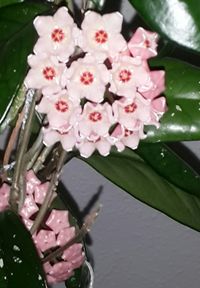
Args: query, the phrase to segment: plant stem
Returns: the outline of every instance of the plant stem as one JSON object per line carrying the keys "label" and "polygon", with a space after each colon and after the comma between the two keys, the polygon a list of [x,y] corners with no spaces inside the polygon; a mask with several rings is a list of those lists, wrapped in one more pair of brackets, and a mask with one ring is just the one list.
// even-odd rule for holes
{"label": "plant stem", "polygon": [[25,110],[24,118],[22,124],[21,133],[17,152],[16,161],[13,178],[13,183],[11,188],[10,199],[10,203],[11,207],[15,212],[18,208],[17,200],[18,201],[19,200],[19,196],[21,192],[21,194],[20,198],[25,198],[25,192],[23,188],[20,192],[20,177],[20,176],[23,170],[24,172],[23,164],[24,166],[24,155],[25,155],[30,137],[31,131],[31,126],[34,115],[35,109],[35,101],[36,97],[38,94],[38,92],[34,92],[34,94],[32,90],[27,91],[25,106],[26,112]]}
{"label": "plant stem", "polygon": [[52,175],[48,190],[46,196],[42,205],[32,227],[31,227],[30,231],[32,235],[37,231],[40,225],[41,224],[52,199],[52,197],[54,193],[56,190],[58,184],[58,180],[60,176],[61,170],[65,161],[66,156],[67,152],[63,150],[62,149],[59,159],[57,163],[56,169]]}
{"label": "plant stem", "polygon": [[27,164],[27,170],[30,170],[34,164],[43,147],[43,135],[42,130],[41,130],[34,143],[27,153],[26,152],[25,158],[26,158],[25,160]]}
{"label": "plant stem", "polygon": [[72,245],[82,240],[83,237],[90,231],[92,226],[96,219],[99,214],[101,207],[101,205],[100,204],[97,208],[88,215],[87,215],[83,224],[80,230],[78,230],[77,234],[63,246],[51,253],[43,259],[42,260],[43,263],[45,263],[54,259],[61,256],[63,252],[67,249]]}
{"label": "plant stem", "polygon": [[[24,110],[19,114],[18,119],[14,128],[9,139],[9,141],[7,145],[3,160],[3,167],[8,165],[9,163],[10,157],[14,146],[20,130],[24,115]],[[6,179],[7,175],[6,171],[2,176],[2,181],[4,182]]]}
{"label": "plant stem", "polygon": [[45,147],[42,151],[33,167],[34,168],[32,168],[35,173],[36,174],[41,168],[42,170],[43,164],[45,161],[47,157],[50,153],[52,151],[53,147],[49,146],[51,147]]}

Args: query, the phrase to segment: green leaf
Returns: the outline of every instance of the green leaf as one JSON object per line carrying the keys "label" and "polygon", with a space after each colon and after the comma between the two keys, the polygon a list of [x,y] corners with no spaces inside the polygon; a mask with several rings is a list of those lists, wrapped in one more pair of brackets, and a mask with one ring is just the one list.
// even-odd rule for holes
{"label": "green leaf", "polygon": [[0,38],[0,87],[1,94],[0,103],[0,124],[4,121],[9,110],[13,102],[21,87],[28,68],[27,61],[27,56],[32,52],[34,44],[36,40],[36,33],[32,23],[34,18],[39,14],[49,10],[50,6],[48,5],[33,3],[22,3],[20,4],[12,5],[4,7],[0,9],[0,25],[1,29]]}
{"label": "green leaf", "polygon": [[94,9],[100,11],[102,10],[105,4],[106,0],[89,0],[88,3],[88,9]]}
{"label": "green leaf", "polygon": [[0,4],[0,8],[4,6],[7,6],[12,4],[21,3],[25,1],[23,0],[1,0]]}
{"label": "green leaf", "polygon": [[200,17],[199,19],[200,11],[200,7],[196,0],[157,0],[129,0],[148,25],[155,31],[156,31],[165,37],[179,44],[196,51],[200,52]]}
{"label": "green leaf", "polygon": [[155,144],[147,143],[140,143],[138,149],[134,151],[145,160],[159,175],[165,178],[170,182],[180,188],[185,190],[189,193],[196,195],[198,197],[200,197],[200,175],[196,172],[182,159],[169,147],[165,144],[161,143],[153,143]]}
{"label": "green leaf", "polygon": [[112,152],[109,156],[105,157],[96,154],[88,159],[82,159],[111,181],[126,191],[139,200],[158,210],[159,210],[177,221],[194,229],[200,231],[200,198],[181,189],[172,184],[160,176],[140,157],[133,151],[127,148],[123,153]]}
{"label": "green leaf", "polygon": [[[46,287],[42,265],[33,242],[30,234],[25,227],[21,222],[17,215],[10,211],[6,211],[0,214],[0,264],[1,262],[0,269],[0,283],[4,281],[4,286],[0,286],[8,288],[11,287],[20,287],[39,288]],[[2,280],[2,276],[4,277]]]}
{"label": "green leaf", "polygon": [[154,67],[165,69],[166,73],[166,89],[165,93],[167,100],[168,110],[161,119],[161,125],[159,130],[152,126],[146,128],[148,138],[145,140],[149,142],[171,141],[175,141],[200,140],[200,69],[184,62],[173,59],[165,59],[155,59],[151,61],[151,66]]}
{"label": "green leaf", "polygon": [[20,109],[23,105],[25,98],[26,90],[24,86],[22,86],[21,89],[19,89],[18,93],[14,99],[11,106],[6,115],[4,119],[0,125],[0,133],[2,133],[16,118]]}

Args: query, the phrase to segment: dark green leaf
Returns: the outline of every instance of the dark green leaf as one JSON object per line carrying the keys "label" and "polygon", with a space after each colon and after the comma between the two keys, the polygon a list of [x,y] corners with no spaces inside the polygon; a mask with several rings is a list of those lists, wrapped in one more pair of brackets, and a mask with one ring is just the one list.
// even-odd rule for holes
{"label": "dark green leaf", "polygon": [[35,3],[21,3],[23,4],[18,4],[4,7],[0,9],[0,25],[1,29],[0,38],[0,89],[1,93],[0,104],[0,124],[4,121],[7,114],[22,84],[28,68],[27,63],[27,56],[32,52],[34,44],[36,40],[36,33],[33,27],[32,23],[35,16],[48,10],[50,5],[39,4]]}
{"label": "dark green leaf", "polygon": [[147,143],[141,143],[138,148],[135,152],[143,158],[159,175],[165,178],[170,182],[176,185],[176,186],[185,190],[189,193],[196,195],[198,197],[200,197],[200,175],[197,173],[185,162],[174,152],[166,144],[160,143],[153,143],[155,144]]}
{"label": "dark green leaf", "polygon": [[0,3],[0,8],[4,6],[11,5],[12,4],[24,2],[24,0],[1,0]]}
{"label": "dark green leaf", "polygon": [[200,140],[200,69],[184,62],[173,59],[165,59],[155,59],[151,61],[151,66],[156,67],[160,67],[166,71],[166,89],[165,93],[167,100],[168,110],[161,119],[161,125],[159,129],[152,127],[147,127],[145,131],[148,131],[148,136],[146,141],[152,142],[169,141],[175,141]]}
{"label": "dark green leaf", "polygon": [[200,11],[200,6],[196,0],[147,0],[129,0],[150,27],[155,31],[161,34],[165,37],[176,42],[181,45],[194,50],[200,52],[200,17],[199,19]]}
{"label": "dark green leaf", "polygon": [[6,280],[8,285],[4,286],[8,288],[13,287],[20,287],[39,288],[46,287],[42,265],[32,240],[31,236],[24,226],[21,222],[17,215],[10,211],[6,211],[0,214],[0,250],[1,264],[0,271],[3,267],[3,272],[6,277],[4,280]]}
{"label": "dark green leaf", "polygon": [[89,0],[88,3],[88,8],[90,9],[94,9],[100,11],[102,10],[105,4],[106,0]]}
{"label": "dark green leaf", "polygon": [[10,108],[4,119],[0,125],[0,133],[2,133],[10,124],[12,122],[17,118],[18,113],[20,109],[23,105],[25,98],[25,88],[24,86],[20,89],[19,89],[18,93],[14,99]]}
{"label": "dark green leaf", "polygon": [[196,230],[200,231],[200,198],[181,189],[170,183],[159,175],[141,158],[132,150],[127,149],[122,153],[112,152],[109,156],[105,157],[98,155],[94,155],[88,159],[83,160],[94,168],[104,176],[123,189],[139,200],[158,210],[159,210],[172,218]]}

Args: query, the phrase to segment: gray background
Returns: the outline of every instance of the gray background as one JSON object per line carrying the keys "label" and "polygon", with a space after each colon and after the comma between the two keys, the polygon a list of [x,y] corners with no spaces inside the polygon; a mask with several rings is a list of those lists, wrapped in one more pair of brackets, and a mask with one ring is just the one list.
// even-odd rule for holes
{"label": "gray background", "polygon": [[[130,288],[167,288],[171,287],[176,288],[195,288],[199,287],[200,277],[200,234],[174,221],[162,214],[136,200],[115,186],[85,164],[77,160],[72,160],[64,170],[63,177],[64,182],[80,207],[82,212],[102,184],[103,188],[99,199],[103,206],[103,210],[90,234],[92,240],[92,244],[89,248],[94,258],[95,280],[95,288],[109,287],[110,288],[119,288],[123,287]],[[128,22],[133,18],[134,12],[127,0],[122,3],[122,12]],[[189,143],[190,147],[200,156],[200,143]],[[117,0],[112,2],[117,4]]]}

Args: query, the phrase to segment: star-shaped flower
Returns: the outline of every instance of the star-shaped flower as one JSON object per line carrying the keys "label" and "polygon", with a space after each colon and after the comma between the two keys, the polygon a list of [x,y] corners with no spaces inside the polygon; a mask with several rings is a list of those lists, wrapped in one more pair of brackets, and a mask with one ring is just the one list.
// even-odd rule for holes
{"label": "star-shaped flower", "polygon": [[47,114],[47,118],[50,126],[53,129],[65,132],[69,131],[77,122],[78,115],[81,113],[81,109],[80,105],[74,105],[74,103],[69,99],[68,94],[66,90],[63,90],[55,99],[44,97],[42,99],[36,108],[38,112]]}
{"label": "star-shaped flower", "polygon": [[92,11],[85,12],[85,17],[83,21],[81,26],[82,30],[82,34],[79,40],[79,45],[83,50],[83,51],[91,53],[98,61],[103,62],[107,58],[111,57],[113,58],[117,56],[121,52],[127,50],[127,44],[121,33],[122,24],[123,18],[121,14],[117,12],[103,15],[103,16],[97,13]]}
{"label": "star-shaped flower", "polygon": [[148,90],[152,87],[153,83],[152,82],[149,73],[144,65],[142,60],[138,58],[134,58],[129,56],[121,56],[119,60],[115,62],[113,62],[111,71],[112,77],[111,85],[109,89],[112,92],[118,95],[118,96],[122,96],[126,98],[133,99],[135,98],[136,92],[138,90],[144,91]]}
{"label": "star-shaped flower", "polygon": [[139,56],[140,57],[145,60],[156,56],[157,54],[157,46],[158,34],[153,32],[148,31],[141,27],[139,27],[134,34],[128,44],[128,47],[132,55],[135,57]]}
{"label": "star-shaped flower", "polygon": [[59,88],[60,84],[61,76],[64,70],[65,66],[64,64],[58,62],[58,61],[55,56],[54,58],[53,56],[49,57],[50,56],[34,55],[32,54],[28,56],[28,62],[31,68],[28,73],[24,81],[25,86],[28,88],[38,89],[42,89],[50,86],[52,87],[54,86]]}
{"label": "star-shaped flower", "polygon": [[73,62],[70,68],[65,70],[62,79],[62,85],[67,86],[68,93],[71,100],[76,103],[79,103],[82,98],[85,98],[93,102],[99,103],[103,101],[106,88],[106,86],[110,81],[111,77],[110,73],[104,64],[97,64],[95,58],[90,56],[86,56],[85,58],[77,60],[78,61]]}
{"label": "star-shaped flower", "polygon": [[74,52],[77,40],[79,36],[80,32],[73,20],[71,16],[70,16],[66,7],[62,7],[52,16],[38,16],[34,21],[34,25],[40,37],[39,38],[34,48],[35,55],[36,54],[55,55],[60,61],[64,62],[68,61],[70,55]]}
{"label": "star-shaped flower", "polygon": [[70,226],[68,217],[69,213],[68,211],[61,211],[53,209],[46,222],[46,225],[52,229],[56,234],[60,232],[61,230]]}

